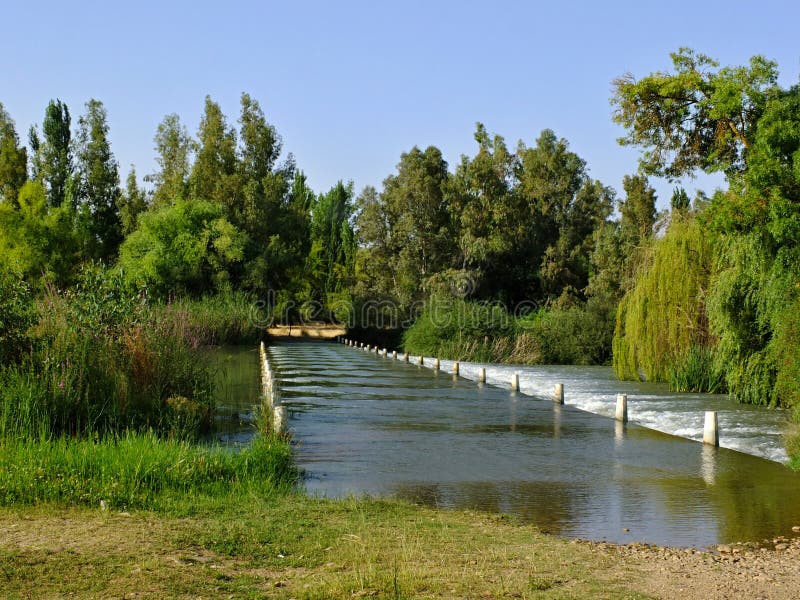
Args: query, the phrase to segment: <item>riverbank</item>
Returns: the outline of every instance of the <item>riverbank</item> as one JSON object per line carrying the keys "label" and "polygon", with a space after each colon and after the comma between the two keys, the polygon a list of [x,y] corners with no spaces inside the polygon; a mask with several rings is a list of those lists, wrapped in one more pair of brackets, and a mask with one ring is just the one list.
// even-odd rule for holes
{"label": "riverbank", "polygon": [[208,499],[190,513],[118,512],[96,508],[50,506],[0,509],[0,594],[4,597],[264,597],[287,598],[534,598],[538,597],[673,598],[792,598],[800,587],[800,545],[796,541],[780,551],[731,548],[729,553],[572,541],[539,533],[504,516],[464,511],[443,511],[383,500],[321,500],[292,493],[265,501],[253,496],[236,503]]}

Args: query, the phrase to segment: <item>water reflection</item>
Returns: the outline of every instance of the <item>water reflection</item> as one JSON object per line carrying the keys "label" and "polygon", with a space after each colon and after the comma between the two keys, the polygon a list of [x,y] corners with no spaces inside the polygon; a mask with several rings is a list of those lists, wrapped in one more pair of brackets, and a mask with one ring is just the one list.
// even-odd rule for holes
{"label": "water reflection", "polygon": [[356,493],[390,494],[439,506],[472,508],[513,513],[549,531],[563,535],[622,541],[642,541],[696,546],[790,534],[792,525],[800,524],[800,477],[777,463],[725,449],[717,449],[631,424],[626,425],[575,408],[489,386],[482,387],[462,378],[452,380],[443,361],[441,374],[388,358],[357,352],[342,345],[293,343],[269,349],[290,413],[290,429],[295,436],[297,461],[307,471],[306,488],[312,493],[339,496]]}

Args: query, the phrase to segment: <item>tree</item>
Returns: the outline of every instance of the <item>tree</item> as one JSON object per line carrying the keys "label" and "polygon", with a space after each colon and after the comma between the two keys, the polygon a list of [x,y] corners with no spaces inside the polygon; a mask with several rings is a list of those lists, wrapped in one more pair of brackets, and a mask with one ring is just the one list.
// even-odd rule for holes
{"label": "tree", "polygon": [[632,288],[636,280],[637,270],[644,257],[648,240],[652,239],[656,220],[656,194],[646,177],[640,175],[624,176],[623,183],[625,198],[618,201],[620,216],[619,222],[606,223],[596,231],[593,251],[591,256],[592,272],[586,292],[595,302],[602,305],[611,313],[615,312],[617,304],[624,294]]}
{"label": "tree", "polygon": [[33,180],[25,183],[19,192],[17,204],[0,203],[0,263],[18,273],[31,283],[36,282],[44,275],[58,284],[70,283],[78,261],[78,245],[74,229],[74,211],[68,204],[55,208],[50,207],[45,188],[40,181]]}
{"label": "tree", "polygon": [[645,174],[676,178],[693,173],[696,169],[734,173],[744,171],[747,152],[754,138],[758,121],[768,100],[777,94],[777,65],[761,56],[752,57],[748,66],[718,68],[719,64],[711,58],[683,47],[671,56],[675,73],[653,73],[639,80],[628,74],[615,80],[612,103],[616,106],[613,120],[627,129],[627,134],[619,140],[621,144],[644,147],[640,165]]}
{"label": "tree", "polygon": [[204,112],[198,132],[199,145],[189,181],[192,198],[206,200],[220,204],[229,210],[238,203],[237,148],[236,133],[234,129],[228,127],[226,119],[219,105],[206,96]]}
{"label": "tree", "polygon": [[580,298],[589,280],[591,252],[594,246],[594,232],[604,224],[613,207],[614,191],[588,177],[585,161],[569,149],[568,141],[558,138],[553,131],[544,129],[533,148],[527,148],[521,144],[518,151],[519,163],[515,175],[518,180],[518,194],[520,198],[516,219],[525,226],[521,236],[522,242],[515,247],[522,249],[509,262],[516,265],[537,264],[539,268],[536,279],[518,279],[526,284],[527,300],[555,300],[564,295]]}
{"label": "tree", "polygon": [[620,223],[623,233],[632,247],[638,246],[641,241],[648,238],[652,235],[656,219],[656,193],[645,176],[637,175],[630,176],[626,175],[623,180],[623,188],[625,192],[625,199],[619,203]]}
{"label": "tree", "polygon": [[340,181],[327,193],[320,195],[312,210],[311,233],[311,247],[307,261],[306,274],[312,282],[314,299],[326,305],[336,302],[339,296],[348,290],[353,278],[355,262],[356,243],[351,221],[354,209],[352,183],[345,184]]}
{"label": "tree", "polygon": [[471,291],[478,297],[493,297],[506,300],[505,293],[519,287],[512,264],[509,260],[509,253],[519,240],[520,227],[526,227],[515,208],[518,198],[513,182],[514,173],[518,165],[517,158],[509,152],[504,140],[499,134],[491,138],[483,125],[478,122],[474,136],[479,146],[478,152],[473,159],[463,156],[448,188],[449,206],[457,232],[460,276],[470,283]]}
{"label": "tree", "polygon": [[358,243],[356,266],[356,275],[357,281],[355,291],[357,297],[364,301],[398,301],[397,288],[397,274],[392,266],[393,254],[391,248],[390,225],[384,201],[374,187],[367,185],[356,200],[356,232]]}
{"label": "tree", "polygon": [[19,141],[13,120],[0,102],[0,203],[7,203],[16,205],[19,192],[27,179],[27,153],[25,148],[20,146]]}
{"label": "tree", "polygon": [[44,121],[42,127],[43,139],[39,138],[38,133],[34,127],[30,133],[31,148],[34,152],[33,161],[33,174],[42,181],[47,191],[49,206],[54,207],[60,207],[66,199],[68,185],[73,172],[73,162],[71,140],[71,117],[67,105],[58,100],[51,100],[46,108]]}
{"label": "tree", "polygon": [[171,114],[166,116],[159,125],[154,139],[157,156],[156,160],[160,168],[159,172],[145,178],[155,184],[152,203],[156,209],[173,202],[178,199],[185,199],[187,195],[188,178],[190,171],[190,161],[195,145],[188,132],[182,124],[177,114]]}
{"label": "tree", "polygon": [[670,202],[671,210],[677,212],[684,212],[688,210],[690,206],[690,199],[684,188],[680,187],[676,187],[673,191]]}
{"label": "tree", "polygon": [[438,148],[431,146],[422,151],[415,147],[409,152],[402,154],[397,169],[397,174],[386,178],[381,196],[389,229],[390,252],[392,257],[391,265],[397,286],[395,292],[397,298],[404,306],[421,299],[428,279],[433,275],[450,266],[453,247],[451,238],[449,205],[445,196],[445,190],[449,177],[447,166]]}
{"label": "tree", "polygon": [[141,214],[139,228],[125,240],[120,249],[119,266],[127,282],[137,288],[146,288],[156,296],[164,296],[173,292],[183,292],[199,295],[215,287],[224,286],[230,280],[229,271],[243,260],[247,238],[225,218],[223,207],[207,201],[179,199],[168,205]]}
{"label": "tree", "polygon": [[76,178],[76,196],[80,217],[80,226],[84,240],[84,252],[88,258],[109,262],[115,258],[122,239],[122,226],[118,203],[120,196],[118,165],[111,150],[108,135],[107,113],[101,101],[93,99],[86,103],[86,113],[80,117],[76,146],[77,169]]}
{"label": "tree", "polygon": [[139,215],[148,209],[148,204],[145,192],[138,187],[135,167],[132,164],[130,171],[126,179],[126,189],[122,194],[118,202],[123,236],[127,236],[135,230],[137,226]]}

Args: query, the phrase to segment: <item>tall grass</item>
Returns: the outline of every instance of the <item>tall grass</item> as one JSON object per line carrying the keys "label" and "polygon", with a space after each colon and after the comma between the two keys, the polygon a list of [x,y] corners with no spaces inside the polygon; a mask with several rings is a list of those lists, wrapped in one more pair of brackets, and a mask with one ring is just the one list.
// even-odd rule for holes
{"label": "tall grass", "polygon": [[[212,339],[241,338],[248,329],[245,298],[237,295],[165,307],[149,305],[145,297],[130,293],[113,274],[96,267],[87,267],[76,287],[65,292],[48,287],[38,300],[38,316],[35,325],[25,333],[32,352],[16,365],[0,365],[0,434],[36,438],[42,434],[79,436],[115,434],[127,431],[154,431],[162,436],[194,437],[205,432],[211,426],[214,407],[212,374],[199,348]],[[240,319],[244,324],[232,325]]]}
{"label": "tall grass", "polygon": [[677,360],[670,366],[669,378],[670,390],[678,392],[693,392],[724,393],[726,389],[725,373],[716,366],[714,354],[710,349],[696,345],[691,347],[685,355]]}
{"label": "tall grass", "polygon": [[99,506],[101,501],[109,508],[122,509],[136,508],[167,509],[174,505],[185,505],[187,499],[196,496],[234,496],[248,494],[264,496],[288,491],[296,482],[297,472],[292,463],[289,443],[273,436],[257,436],[248,447],[235,451],[225,448],[196,445],[185,441],[164,439],[151,432],[79,439],[63,437],[21,440],[12,438],[0,438],[0,505],[54,503]]}
{"label": "tall grass", "polygon": [[228,291],[198,299],[174,299],[154,309],[166,319],[184,324],[182,335],[196,345],[212,345],[253,343],[261,339],[262,332],[255,320],[255,301],[250,295],[242,292]]}

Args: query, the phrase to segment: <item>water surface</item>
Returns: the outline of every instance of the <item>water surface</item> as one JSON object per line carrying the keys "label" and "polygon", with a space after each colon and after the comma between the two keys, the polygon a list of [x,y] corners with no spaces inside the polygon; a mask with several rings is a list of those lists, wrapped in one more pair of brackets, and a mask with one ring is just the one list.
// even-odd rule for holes
{"label": "water surface", "polygon": [[[791,526],[800,524],[800,476],[773,461],[724,448],[717,449],[631,423],[626,426],[570,405],[570,386],[574,395],[581,379],[588,395],[612,386],[608,377],[593,377],[592,369],[577,371],[567,389],[567,406],[557,406],[550,399],[551,381],[541,381],[543,394],[515,394],[493,385],[479,386],[473,381],[331,343],[289,343],[268,349],[290,417],[289,425],[296,441],[295,458],[305,472],[308,492],[331,496],[358,494],[390,495],[442,507],[466,507],[515,514],[549,532],[562,535],[623,542],[640,541],[695,547],[791,534]],[[522,390],[530,392],[534,376],[524,376]],[[506,373],[492,374],[500,384]]]}

